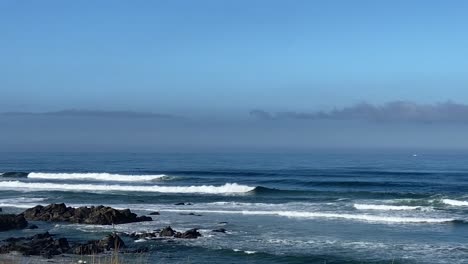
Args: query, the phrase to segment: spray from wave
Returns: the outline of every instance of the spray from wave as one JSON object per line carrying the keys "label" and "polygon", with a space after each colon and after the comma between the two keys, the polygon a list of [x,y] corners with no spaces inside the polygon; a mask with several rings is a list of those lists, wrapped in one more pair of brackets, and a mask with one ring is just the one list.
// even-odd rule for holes
{"label": "spray from wave", "polygon": [[151,181],[165,178],[167,176],[163,174],[157,175],[127,175],[104,173],[42,173],[30,172],[27,177],[33,179],[41,179],[64,180],[85,180],[106,181],[129,182]]}
{"label": "spray from wave", "polygon": [[160,186],[156,185],[150,186],[113,185],[75,184],[40,183],[35,183],[16,181],[3,181],[0,185],[0,189],[16,190],[21,191],[43,191],[47,190],[66,191],[106,192],[110,191],[135,192],[147,192],[170,193],[196,193],[217,194],[246,193],[256,189],[252,187],[235,183],[227,183],[221,186],[206,185],[196,186]]}

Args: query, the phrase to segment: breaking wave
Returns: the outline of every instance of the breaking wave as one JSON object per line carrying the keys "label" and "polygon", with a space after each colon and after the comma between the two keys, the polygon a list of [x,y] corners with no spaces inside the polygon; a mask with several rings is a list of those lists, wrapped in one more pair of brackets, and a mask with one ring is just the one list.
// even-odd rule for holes
{"label": "breaking wave", "polygon": [[[343,219],[364,221],[371,222],[401,223],[440,223],[459,222],[461,221],[451,218],[434,218],[404,217],[382,216],[378,215],[358,214],[349,214],[313,212],[295,211],[249,211],[245,210],[241,211],[212,210],[195,210],[196,212],[201,213],[208,213],[231,214],[254,215],[274,215],[295,218],[305,218],[309,219],[322,218]],[[162,210],[160,211],[177,212],[190,212],[194,210],[187,210],[169,209],[167,210]]]}
{"label": "breaking wave", "polygon": [[252,187],[235,183],[229,183],[219,186],[208,185],[194,186],[157,186],[159,185],[145,186],[119,185],[108,185],[86,184],[69,184],[47,183],[36,183],[16,181],[2,181],[0,185],[0,189],[27,191],[42,191],[46,190],[65,191],[105,192],[119,191],[126,192],[147,192],[170,193],[196,193],[217,194],[246,193],[256,189]]}
{"label": "breaking wave", "polygon": [[468,206],[468,201],[462,201],[450,199],[442,199],[442,202],[445,204],[453,206]]}
{"label": "breaking wave", "polygon": [[130,182],[147,181],[151,181],[164,178],[168,176],[163,174],[155,175],[127,175],[104,173],[40,173],[32,172],[26,177],[33,179],[41,179],[64,180],[84,180],[107,181]]}
{"label": "breaking wave", "polygon": [[400,210],[417,210],[422,208],[419,206],[411,206],[401,205],[395,206],[397,205],[385,205],[367,204],[354,204],[353,207],[359,210],[381,210],[385,211]]}

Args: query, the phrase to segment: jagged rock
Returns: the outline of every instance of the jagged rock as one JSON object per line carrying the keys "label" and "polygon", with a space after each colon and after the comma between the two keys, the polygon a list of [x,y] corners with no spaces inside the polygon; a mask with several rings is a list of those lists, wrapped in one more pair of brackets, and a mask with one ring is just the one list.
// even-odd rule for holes
{"label": "jagged rock", "polygon": [[24,255],[40,255],[47,258],[50,258],[55,255],[59,255],[67,252],[70,248],[70,247],[66,238],[54,239],[53,236],[46,232],[29,237],[11,238],[4,240],[7,244],[0,246],[0,253],[4,254],[5,253],[13,252],[14,251],[22,253]]}
{"label": "jagged rock", "polygon": [[103,225],[120,224],[147,221],[152,221],[152,218],[147,216],[138,216],[130,211],[129,209],[122,210],[118,210],[110,207],[102,206],[81,207],[77,208],[67,207],[62,203],[60,204],[51,204],[45,207],[40,205],[29,209],[23,212],[24,217],[29,220],[58,222],[59,221],[77,223],[92,224]]}
{"label": "jagged rock", "polygon": [[211,231],[213,232],[226,233],[226,229],[222,228],[217,229]]}
{"label": "jagged rock", "polygon": [[171,237],[175,235],[177,233],[169,226],[164,228],[160,231],[159,236],[162,237]]}
{"label": "jagged rock", "polygon": [[75,246],[72,251],[73,254],[84,255],[91,255],[105,252],[113,249],[116,250],[122,249],[126,247],[125,243],[122,240],[117,234],[110,234],[100,240],[91,240],[84,244],[80,244]]}
{"label": "jagged rock", "polygon": [[177,238],[193,239],[197,238],[201,236],[202,236],[198,231],[197,229],[191,229],[182,233],[178,232],[173,236]]}
{"label": "jagged rock", "polygon": [[193,204],[189,202],[185,203],[187,202],[180,202],[173,205],[191,205]]}
{"label": "jagged rock", "polygon": [[149,213],[149,215],[160,215],[160,213],[158,212],[153,212]]}
{"label": "jagged rock", "polygon": [[15,229],[22,229],[27,227],[28,223],[23,215],[5,214],[4,215],[0,215],[0,231],[5,231]]}

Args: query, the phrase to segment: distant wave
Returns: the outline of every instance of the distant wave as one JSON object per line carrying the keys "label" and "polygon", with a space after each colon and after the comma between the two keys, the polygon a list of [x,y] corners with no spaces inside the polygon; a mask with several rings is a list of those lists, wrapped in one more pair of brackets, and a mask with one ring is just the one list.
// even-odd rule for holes
{"label": "distant wave", "polygon": [[130,182],[149,181],[166,178],[167,176],[163,174],[157,175],[127,175],[104,173],[40,173],[32,172],[26,177],[34,179],[42,179],[65,180],[86,180],[107,181]]}
{"label": "distant wave", "polygon": [[0,199],[0,207],[6,207],[25,208],[29,208],[33,207],[39,203],[37,202],[41,202],[46,200],[46,198],[36,198],[30,197],[32,198],[24,197],[19,197],[17,198],[12,198]]}
{"label": "distant wave", "polygon": [[3,172],[5,173],[0,173],[0,176],[3,177],[7,178],[8,177],[16,178],[23,177],[27,177],[29,173],[27,172]]}
{"label": "distant wave", "polygon": [[195,211],[198,213],[208,213],[231,214],[254,215],[273,215],[289,217],[294,218],[306,218],[311,219],[320,218],[343,219],[364,221],[373,222],[400,223],[433,223],[464,222],[462,221],[450,218],[429,218],[407,217],[382,216],[378,215],[358,214],[349,214],[313,212],[295,211],[250,211],[246,210],[240,211],[214,210],[187,210],[169,209],[167,210],[161,210],[159,211],[178,212],[188,212]]}
{"label": "distant wave", "polygon": [[171,193],[195,193],[218,194],[241,193],[248,193],[256,188],[235,183],[227,183],[221,186],[206,185],[196,186],[160,186],[156,185],[150,186],[113,185],[77,184],[40,183],[38,183],[15,181],[2,181],[0,184],[0,189],[16,190],[21,191],[41,191],[45,190],[68,191],[104,192],[109,191],[138,192],[148,192]]}
{"label": "distant wave", "polygon": [[442,202],[445,204],[453,206],[468,206],[468,201],[462,201],[450,199],[442,199]]}
{"label": "distant wave", "polygon": [[359,210],[382,210],[386,211],[397,210],[417,210],[421,208],[420,206],[409,206],[401,205],[395,206],[397,205],[385,205],[367,204],[354,204],[353,207]]}

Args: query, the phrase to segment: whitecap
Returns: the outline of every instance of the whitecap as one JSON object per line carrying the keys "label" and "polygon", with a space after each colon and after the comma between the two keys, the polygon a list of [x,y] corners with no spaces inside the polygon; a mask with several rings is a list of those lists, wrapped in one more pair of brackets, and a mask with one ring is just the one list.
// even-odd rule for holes
{"label": "whitecap", "polygon": [[127,175],[104,173],[40,173],[32,172],[26,177],[33,179],[41,179],[64,180],[84,180],[107,181],[128,182],[151,181],[164,178],[168,176],[163,174],[157,175]]}
{"label": "whitecap", "polygon": [[120,185],[108,185],[86,184],[70,184],[48,183],[36,183],[16,181],[2,181],[0,185],[0,189],[24,191],[42,191],[46,190],[67,191],[105,192],[113,191],[134,192],[147,192],[170,193],[195,193],[218,194],[245,193],[253,190],[256,188],[235,183],[229,183],[219,186],[208,185],[194,186],[160,186],[156,185],[148,186]]}

